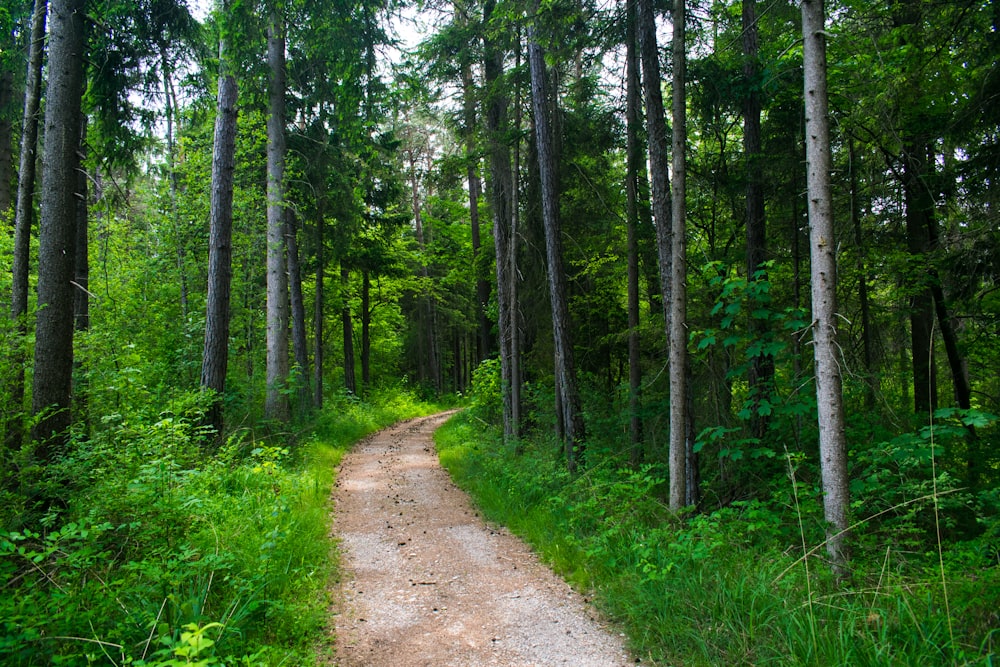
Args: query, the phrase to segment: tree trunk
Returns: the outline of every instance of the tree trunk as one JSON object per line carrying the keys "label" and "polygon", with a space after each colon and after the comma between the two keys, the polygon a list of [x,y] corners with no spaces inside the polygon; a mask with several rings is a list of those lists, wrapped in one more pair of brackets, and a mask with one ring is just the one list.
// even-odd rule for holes
{"label": "tree trunk", "polygon": [[368,393],[371,383],[370,359],[371,355],[371,313],[372,309],[370,295],[370,273],[366,270],[362,270],[361,314],[362,322],[361,345],[361,363],[362,379],[361,390],[363,394]]}
{"label": "tree trunk", "polygon": [[849,500],[846,441],[845,437],[841,369],[837,354],[836,243],[834,232],[830,179],[831,153],[829,134],[824,6],[821,0],[802,0],[803,58],[805,104],[807,182],[810,241],[814,362],[815,363],[820,459],[823,494],[824,515],[827,525],[827,549],[835,574],[845,576],[848,558],[847,536]]}
{"label": "tree trunk", "polygon": [[693,431],[693,426],[688,423],[690,418],[688,394],[690,381],[688,370],[687,338],[686,243],[686,99],[685,0],[675,0],[672,45],[673,75],[672,106],[673,134],[673,175],[672,210],[670,353],[670,421],[669,470],[670,508],[676,512],[688,504],[689,498],[687,465],[690,451],[693,452],[693,440],[688,437]]}
{"label": "tree trunk", "polygon": [[343,336],[344,376],[345,388],[352,394],[358,394],[355,368],[355,358],[353,340],[353,325],[350,307],[349,288],[350,272],[342,262],[341,271],[342,308],[341,313]]}
{"label": "tree trunk", "polygon": [[[756,7],[756,0],[743,0],[742,5],[743,50],[744,62],[743,68],[746,93],[743,104],[744,130],[744,154],[746,173],[746,254],[747,280],[766,279],[764,264],[766,260],[766,227],[763,167],[761,140],[761,114],[758,31]],[[751,436],[762,439],[767,429],[769,418],[759,413],[759,405],[771,395],[774,377],[774,361],[772,355],[758,354],[751,359],[748,381],[751,401]],[[767,321],[751,317],[752,335],[759,338],[765,336],[769,329]]]}
{"label": "tree trunk", "polygon": [[[76,193],[76,253],[74,261],[74,331],[82,334],[90,330],[89,305],[89,247],[88,200],[88,178],[84,164],[86,156],[85,152],[87,129],[87,121],[86,114],[81,114],[80,125],[80,146],[79,157],[81,165],[77,172]],[[74,408],[78,421],[89,427],[87,377],[78,355],[74,360],[74,375],[73,390]]]}
{"label": "tree trunk", "polygon": [[668,146],[669,140],[661,89],[661,82],[654,10],[652,0],[636,0],[638,4],[637,18],[639,23],[639,43],[646,116],[652,208],[657,240],[657,253],[660,266],[660,287],[664,316],[666,341],[670,341],[670,309],[672,282],[671,252],[672,246],[670,217],[671,213]]}
{"label": "tree trunk", "polygon": [[324,241],[325,213],[325,197],[320,193],[317,202],[317,212],[315,224],[316,265],[313,320],[314,338],[314,350],[313,359],[314,371],[313,394],[313,408],[317,410],[323,408],[324,358],[324,287],[326,268]]}
{"label": "tree trunk", "polygon": [[867,274],[866,251],[861,221],[862,217],[857,169],[857,155],[853,138],[849,142],[850,172],[850,213],[857,255],[858,289],[861,323],[862,351],[862,363],[864,368],[865,394],[865,408],[870,412],[874,410],[877,390],[874,365],[874,357],[871,324],[869,290]]}
{"label": "tree trunk", "polygon": [[585,428],[581,411],[581,400],[577,389],[567,296],[566,276],[563,267],[562,244],[554,144],[549,117],[546,75],[543,52],[535,34],[536,27],[532,24],[528,33],[533,112],[542,192],[542,208],[546,245],[549,290],[552,314],[555,355],[555,379],[557,396],[561,397],[560,408],[567,465],[572,473],[584,454]]}
{"label": "tree trunk", "polygon": [[57,0],[52,2],[46,101],[41,214],[39,242],[38,303],[34,362],[32,411],[37,420],[33,432],[38,444],[35,454],[39,461],[47,463],[55,459],[66,443],[70,424],[73,357],[73,287],[71,283],[74,277],[79,153],[84,43],[85,0]]}
{"label": "tree trunk", "polygon": [[[509,100],[501,83],[504,61],[504,51],[495,32],[488,28],[484,35],[484,87],[487,92],[485,116],[490,170],[489,193],[492,212],[498,309],[498,322],[504,438],[507,443],[517,439],[518,427],[514,414],[513,387],[513,313],[511,263],[513,204],[513,190],[510,152],[504,137],[508,129]],[[488,25],[493,18],[494,0],[485,0],[483,10],[484,24]]]}
{"label": "tree trunk", "polygon": [[481,252],[481,238],[478,206],[481,186],[477,166],[479,161],[476,140],[476,117],[475,92],[471,62],[462,62],[462,75],[464,132],[466,159],[466,172],[468,187],[473,263],[476,274],[476,312],[478,332],[478,345],[477,356],[480,361],[486,358],[492,353],[490,327],[486,312],[486,307],[489,300],[489,284],[480,273],[477,259]]}
{"label": "tree trunk", "polygon": [[642,441],[642,423],[640,414],[642,370],[641,366],[639,289],[638,224],[638,198],[639,174],[644,157],[639,140],[639,129],[641,125],[641,105],[639,67],[637,49],[637,38],[636,3],[628,1],[626,9],[626,158],[627,165],[626,186],[627,258],[627,298],[629,374],[629,425],[630,461],[634,467],[643,460]]}
{"label": "tree trunk", "polygon": [[25,340],[27,332],[27,320],[29,281],[30,239],[34,215],[33,201],[35,189],[42,66],[47,8],[47,0],[35,0],[32,22],[26,78],[16,205],[14,227],[14,250],[12,276],[11,316],[15,323],[17,335],[11,361],[14,376],[9,389],[9,400],[12,407],[6,421],[6,444],[15,449],[23,442],[24,432],[23,418],[25,387]]}
{"label": "tree trunk", "polygon": [[[223,396],[228,365],[232,268],[232,212],[238,91],[236,81],[231,72],[227,44],[224,36],[219,43],[220,76],[218,85],[217,114],[215,122],[210,203],[209,249],[205,336],[200,386],[216,394],[205,420],[215,429],[217,442],[223,435]],[[222,3],[222,8],[225,15],[226,4]]]}
{"label": "tree trunk", "polygon": [[285,233],[287,250],[289,290],[290,297],[293,350],[296,370],[295,379],[297,386],[297,406],[299,415],[304,416],[308,413],[311,402],[310,378],[308,356],[304,302],[303,298],[301,269],[297,239],[297,226],[294,212],[290,209],[286,209],[285,222]]}
{"label": "tree trunk", "polygon": [[290,418],[288,397],[285,391],[289,374],[289,342],[288,338],[289,304],[284,227],[284,174],[286,146],[285,129],[285,45],[283,21],[275,11],[271,16],[268,28],[269,112],[267,123],[268,144],[267,149],[267,297],[265,418],[279,422],[287,422]]}
{"label": "tree trunk", "polygon": [[12,72],[8,70],[1,70],[0,75],[0,219],[4,218],[11,211],[13,200],[13,154],[12,150],[13,138],[13,121],[7,112],[9,108],[13,106],[14,96],[14,85]]}

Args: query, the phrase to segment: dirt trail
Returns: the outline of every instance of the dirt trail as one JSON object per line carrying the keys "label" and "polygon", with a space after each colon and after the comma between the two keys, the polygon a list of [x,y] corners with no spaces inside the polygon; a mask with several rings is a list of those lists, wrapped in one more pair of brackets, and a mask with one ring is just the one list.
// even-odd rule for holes
{"label": "dirt trail", "polygon": [[335,494],[335,532],[341,540],[344,570],[335,616],[337,665],[375,667],[514,667],[562,665],[577,667],[613,667],[632,663],[623,648],[623,639],[595,622],[595,613],[568,585],[543,566],[522,542],[501,529],[487,527],[438,463],[430,434],[450,416],[446,414],[410,421],[376,434],[356,447],[342,462]]}

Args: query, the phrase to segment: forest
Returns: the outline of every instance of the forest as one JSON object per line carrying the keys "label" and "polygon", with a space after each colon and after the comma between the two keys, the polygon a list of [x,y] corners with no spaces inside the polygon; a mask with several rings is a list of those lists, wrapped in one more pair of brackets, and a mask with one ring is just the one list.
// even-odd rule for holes
{"label": "forest", "polygon": [[338,460],[359,437],[402,419],[462,407],[437,435],[440,460],[490,519],[508,526],[621,627],[643,665],[993,665],[1000,654],[1000,27],[1000,4],[986,0],[672,0],[213,0],[7,0],[0,10],[0,427],[0,663],[14,665],[322,665],[330,581],[338,577],[328,500]]}

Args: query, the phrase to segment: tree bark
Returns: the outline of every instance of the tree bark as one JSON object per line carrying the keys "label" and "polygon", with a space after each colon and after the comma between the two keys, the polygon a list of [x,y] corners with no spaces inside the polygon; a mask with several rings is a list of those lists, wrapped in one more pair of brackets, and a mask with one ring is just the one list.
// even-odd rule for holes
{"label": "tree bark", "polygon": [[686,143],[687,138],[686,101],[685,0],[675,0],[672,45],[673,75],[672,106],[673,134],[673,165],[671,275],[670,358],[670,428],[669,465],[670,508],[675,512],[684,507],[695,494],[687,488],[689,451],[693,451],[693,440],[688,437],[694,431],[688,422],[692,417],[688,398],[690,378],[688,371],[687,337],[686,242]]}
{"label": "tree bark", "polygon": [[849,142],[850,172],[850,213],[857,255],[858,289],[861,323],[862,351],[862,362],[865,373],[865,408],[870,411],[875,410],[876,392],[876,382],[874,366],[874,356],[871,323],[869,290],[867,274],[866,251],[861,219],[860,189],[857,172],[857,155],[853,138]]}
{"label": "tree bark", "polygon": [[484,36],[484,86],[486,90],[486,111],[485,115],[490,169],[489,192],[492,213],[498,309],[498,327],[501,368],[502,402],[504,438],[507,443],[519,438],[519,419],[515,417],[515,402],[514,347],[515,332],[513,323],[514,307],[512,288],[515,280],[511,252],[515,246],[512,237],[513,218],[514,214],[511,157],[504,135],[508,128],[509,99],[506,94],[502,83],[504,58],[503,49],[490,25],[495,7],[494,0],[485,0],[483,8],[484,22],[487,26]]}
{"label": "tree bark", "polygon": [[[371,279],[368,271],[363,269],[362,274],[361,313],[362,324],[361,343],[361,382],[362,393],[368,393],[371,383],[371,336],[370,332],[371,326],[371,316],[372,308],[370,295]],[[431,328],[431,338],[433,342],[433,329]]]}
{"label": "tree bark", "polygon": [[638,3],[639,43],[646,116],[652,208],[657,240],[657,253],[660,266],[660,288],[663,308],[666,340],[670,341],[670,309],[672,282],[671,252],[672,246],[670,217],[671,213],[668,146],[669,140],[661,89],[661,82],[654,10],[652,0],[634,0]]}
{"label": "tree bark", "polygon": [[[208,274],[205,335],[201,377],[201,387],[215,393],[205,421],[216,431],[216,440],[220,442],[223,432],[223,397],[228,366],[232,269],[232,223],[233,183],[235,167],[235,145],[237,126],[237,112],[238,90],[235,78],[231,72],[226,37],[221,37],[219,47],[220,74],[217,97],[217,113],[215,122],[210,203]],[[227,4],[222,3],[223,15]]]}
{"label": "tree bark", "polygon": [[43,164],[43,177],[39,242],[38,303],[34,365],[32,411],[37,420],[32,434],[39,443],[34,455],[43,463],[51,462],[60,454],[66,442],[71,421],[71,404],[73,353],[73,279],[75,264],[75,240],[77,208],[81,104],[83,90],[84,20],[85,0],[55,0],[51,7]]}
{"label": "tree bark", "polygon": [[[743,102],[744,132],[743,140],[746,175],[746,254],[748,280],[766,279],[764,264],[766,260],[766,224],[761,136],[761,114],[758,29],[757,23],[756,0],[742,0],[742,14],[745,97]],[[751,435],[755,438],[762,438],[767,430],[769,418],[759,412],[760,403],[771,394],[775,372],[773,356],[759,353],[751,359],[748,381],[751,401]],[[758,338],[766,335],[769,329],[767,321],[751,317],[752,334]]]}
{"label": "tree bark", "polygon": [[626,160],[627,164],[626,187],[627,257],[627,299],[629,374],[629,427],[630,461],[634,467],[643,460],[642,441],[642,422],[640,413],[642,370],[641,366],[639,288],[638,224],[639,220],[638,198],[639,174],[644,157],[639,140],[639,129],[641,125],[641,104],[639,68],[637,49],[637,22],[635,2],[628,2],[626,9]]}
{"label": "tree bark", "polygon": [[305,307],[303,298],[301,269],[297,239],[297,226],[294,212],[290,209],[286,209],[285,222],[285,231],[288,265],[288,271],[292,332],[292,344],[296,369],[295,380],[297,387],[297,404],[298,412],[302,417],[308,413],[311,403],[310,379],[305,317]]}
{"label": "tree bark", "polygon": [[[558,191],[554,145],[549,116],[547,87],[544,57],[535,32],[536,28],[533,24],[528,33],[528,47],[536,141],[542,190],[543,221],[546,241],[546,253],[555,350],[555,371],[556,393],[560,398],[566,460],[569,471],[574,472],[584,453],[585,429],[581,411],[581,399],[577,388],[570,320],[567,299],[566,277],[563,266],[561,228],[559,216]],[[535,8],[537,14],[538,5],[536,1]]]}
{"label": "tree bark", "polygon": [[47,0],[35,0],[32,22],[26,77],[14,229],[14,250],[12,274],[12,295],[10,315],[15,322],[17,336],[11,360],[14,375],[9,389],[11,409],[6,421],[6,444],[12,448],[19,447],[24,437],[23,415],[25,392],[25,340],[27,333],[27,320],[29,280],[30,239],[34,215],[33,201],[35,190],[42,66],[47,8]]}
{"label": "tree bark", "polygon": [[349,269],[341,262],[341,271],[342,309],[341,314],[343,339],[344,375],[345,389],[354,395],[358,394],[355,367],[355,358],[353,340],[353,325],[350,307],[349,289],[350,279]]}
{"label": "tree bark", "polygon": [[[466,155],[466,174],[468,187],[473,264],[476,275],[476,312],[478,332],[477,356],[480,361],[488,357],[492,350],[489,322],[486,313],[486,306],[489,300],[489,284],[480,273],[478,258],[481,252],[481,238],[479,213],[478,209],[481,186],[477,166],[479,160],[476,142],[476,116],[475,93],[471,63],[466,60],[462,65],[462,80],[465,151]],[[456,13],[460,12],[456,5]]]}
{"label": "tree bark", "polygon": [[285,207],[284,176],[286,146],[285,127],[285,97],[286,84],[284,27],[282,18],[275,11],[271,16],[268,28],[269,112],[267,123],[268,144],[267,149],[267,316],[266,339],[266,390],[264,412],[266,418],[278,422],[287,422],[290,418],[288,397],[285,391],[289,374],[289,303],[284,224]]}
{"label": "tree bark", "polygon": [[829,130],[824,8],[821,0],[802,0],[803,58],[805,105],[807,185],[810,240],[813,339],[824,515],[827,525],[827,549],[833,569],[838,576],[845,576],[848,558],[848,519],[849,499],[846,444],[840,364],[837,356],[836,243],[834,232],[830,179],[831,157]]}
{"label": "tree bark", "polygon": [[[74,331],[81,334],[90,330],[89,295],[89,235],[88,212],[88,178],[84,164],[86,156],[87,119],[85,114],[81,114],[80,125],[80,146],[79,157],[81,165],[77,172],[76,229],[76,253],[74,261],[74,315]],[[73,401],[77,420],[85,425],[89,426],[87,377],[79,356],[74,357]]]}
{"label": "tree bark", "polygon": [[313,364],[314,368],[313,395],[313,408],[319,411],[323,406],[325,349],[324,351],[324,309],[326,262],[324,243],[325,211],[325,197],[320,193],[317,202],[317,208],[315,225],[316,265],[313,320],[314,342]]}

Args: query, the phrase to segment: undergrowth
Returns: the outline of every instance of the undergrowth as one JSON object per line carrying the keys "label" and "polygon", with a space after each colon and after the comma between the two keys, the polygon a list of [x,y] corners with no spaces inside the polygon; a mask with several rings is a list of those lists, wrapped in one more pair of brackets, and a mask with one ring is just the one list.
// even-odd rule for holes
{"label": "undergrowth", "polygon": [[[432,410],[406,393],[385,392],[370,403],[340,395],[302,432],[262,438],[250,430],[236,431],[212,456],[206,453],[207,436],[198,425],[204,402],[196,394],[183,398],[151,420],[138,415],[107,417],[88,440],[78,438],[62,461],[43,476],[12,459],[6,473],[0,537],[0,663],[7,665],[300,665],[314,663],[318,637],[329,617],[326,590],[336,564],[329,536],[329,498],[336,464],[354,441],[393,422]],[[29,488],[59,484],[63,501],[40,513],[33,508]]]}
{"label": "undergrowth", "polygon": [[[813,489],[803,488],[798,512],[788,491],[775,492],[772,499],[736,501],[720,509],[679,517],[670,513],[663,502],[667,470],[654,464],[631,469],[613,456],[591,458],[588,470],[574,477],[567,473],[554,443],[524,441],[520,455],[474,414],[466,413],[451,420],[436,434],[440,459],[459,485],[471,492],[487,518],[506,525],[530,542],[553,567],[579,588],[594,592],[599,604],[626,629],[634,653],[646,664],[721,665],[993,665],[1000,654],[1000,570],[989,532],[976,540],[952,543],[945,552],[944,573],[948,597],[946,601],[936,553],[915,551],[910,543],[859,541],[853,579],[846,586],[834,581],[819,549],[806,559],[802,554],[823,542],[821,514]],[[884,537],[892,532],[884,525],[877,531],[861,525],[857,532]]]}

